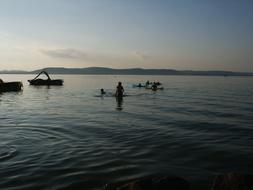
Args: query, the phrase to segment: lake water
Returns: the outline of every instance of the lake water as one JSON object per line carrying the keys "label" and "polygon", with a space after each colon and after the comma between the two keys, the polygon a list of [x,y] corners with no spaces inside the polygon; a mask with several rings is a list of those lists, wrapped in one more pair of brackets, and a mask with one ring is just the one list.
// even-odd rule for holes
{"label": "lake water", "polygon": [[[64,78],[64,87],[36,87],[28,85],[27,80],[32,79],[34,75],[0,75],[4,81],[23,81],[24,87],[22,92],[0,94],[0,189],[11,190],[26,189],[85,189],[89,190],[102,189],[106,186],[113,189],[114,186],[136,178],[153,175],[170,175],[182,177],[190,181],[195,189],[209,189],[214,175],[229,171],[238,171],[244,173],[252,173],[253,165],[253,78],[247,77],[214,77],[180,76],[136,76],[54,75],[53,78]],[[153,91],[144,89],[132,88],[132,85],[146,80],[163,82],[164,90]],[[124,97],[123,102],[117,102],[115,98],[111,96],[114,92],[118,81],[122,81],[127,97]],[[104,88],[108,95],[99,97],[100,88]]]}

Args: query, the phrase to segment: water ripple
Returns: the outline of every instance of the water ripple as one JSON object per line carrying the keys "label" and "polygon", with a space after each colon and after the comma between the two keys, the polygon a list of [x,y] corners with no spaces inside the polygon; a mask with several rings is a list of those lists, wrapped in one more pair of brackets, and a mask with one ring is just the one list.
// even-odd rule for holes
{"label": "water ripple", "polygon": [[[58,88],[50,87],[35,88],[25,84],[23,93],[8,93],[0,95],[0,137],[1,141],[0,148],[0,189],[88,189],[92,190],[101,189],[107,184],[120,184],[136,178],[159,174],[164,175],[175,175],[185,177],[193,182],[195,189],[202,189],[195,184],[200,184],[205,187],[209,182],[209,177],[223,171],[234,170],[246,173],[251,172],[253,155],[252,150],[253,141],[252,122],[253,89],[248,87],[253,83],[252,78],[231,78],[143,76],[73,76],[64,75],[58,78],[64,78],[65,83],[63,87]],[[98,97],[100,88],[104,88],[111,95],[114,91],[112,84],[117,84],[118,80],[124,81],[124,87],[129,96],[125,97],[120,110],[115,110],[118,106],[116,99],[112,96]],[[162,81],[165,90],[154,92],[149,90],[132,88],[132,84],[137,81],[145,82],[148,77],[150,81]],[[31,76],[19,75],[17,80],[21,77],[24,82]]]}
{"label": "water ripple", "polygon": [[18,153],[17,148],[16,150],[15,146],[12,146],[0,144],[0,162],[14,158]]}

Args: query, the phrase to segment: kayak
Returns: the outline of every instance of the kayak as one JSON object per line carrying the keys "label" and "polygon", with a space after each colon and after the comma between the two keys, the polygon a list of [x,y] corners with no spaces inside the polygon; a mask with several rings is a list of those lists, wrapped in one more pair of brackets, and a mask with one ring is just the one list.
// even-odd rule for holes
{"label": "kayak", "polygon": [[[27,81],[31,84],[29,85],[34,85],[38,86],[41,85],[45,85],[49,86],[52,85],[59,86],[63,85],[63,81],[62,79],[58,79],[52,80],[49,75],[46,71],[41,71],[34,79],[30,80]],[[38,79],[38,78],[41,74],[44,74],[49,78],[45,80],[43,79]]]}

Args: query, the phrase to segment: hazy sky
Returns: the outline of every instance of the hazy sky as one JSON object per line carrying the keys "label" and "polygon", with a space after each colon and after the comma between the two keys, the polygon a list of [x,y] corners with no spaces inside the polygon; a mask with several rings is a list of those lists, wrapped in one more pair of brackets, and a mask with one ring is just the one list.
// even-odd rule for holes
{"label": "hazy sky", "polygon": [[138,67],[147,68],[160,68],[206,70],[253,71],[253,1],[247,0],[119,0],[0,0],[0,70],[11,69],[31,70],[46,67],[83,67],[98,66],[118,68]]}

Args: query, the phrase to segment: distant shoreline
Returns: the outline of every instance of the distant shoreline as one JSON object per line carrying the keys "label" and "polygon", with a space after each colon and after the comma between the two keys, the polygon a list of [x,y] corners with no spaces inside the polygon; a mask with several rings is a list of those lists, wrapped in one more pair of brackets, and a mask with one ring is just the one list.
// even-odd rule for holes
{"label": "distant shoreline", "polygon": [[[49,74],[60,75],[90,75],[99,76],[97,75],[104,76],[172,76],[170,77],[177,76],[184,76],[201,77],[233,77],[240,77],[249,78],[253,77],[253,75],[229,75],[225,76],[221,75],[189,75],[191,74],[187,75],[178,74],[172,75],[165,75],[159,74],[161,75],[155,74],[79,74],[63,73],[51,73]],[[1,73],[0,71],[0,75],[29,75],[33,76],[36,74],[32,73]]]}
{"label": "distant shoreline", "polygon": [[222,76],[226,77],[231,76],[236,76],[251,77],[253,76],[253,72],[243,72],[221,71],[199,71],[185,70],[161,69],[143,69],[139,68],[121,69],[116,69],[101,67],[76,68],[64,68],[50,67],[32,71],[20,71],[16,70],[10,71],[0,71],[0,74],[38,74],[40,71],[45,70],[49,73],[51,74],[82,75],[151,75],[172,76]]}

